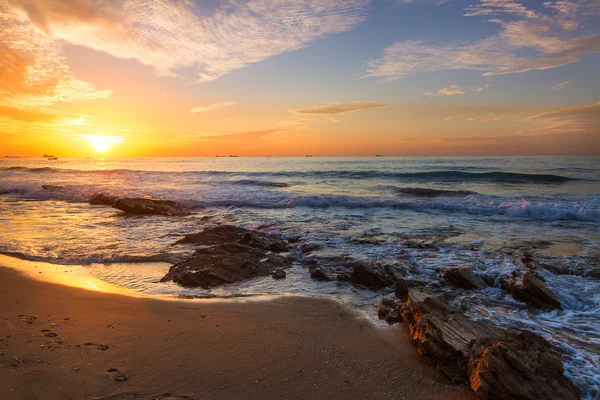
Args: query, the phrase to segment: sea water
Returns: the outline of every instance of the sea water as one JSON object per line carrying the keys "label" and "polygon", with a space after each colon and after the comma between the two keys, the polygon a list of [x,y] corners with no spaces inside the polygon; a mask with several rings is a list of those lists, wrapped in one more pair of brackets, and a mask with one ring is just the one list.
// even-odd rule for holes
{"label": "sea water", "polygon": [[[209,290],[182,288],[172,283],[159,283],[169,266],[192,252],[194,248],[173,245],[177,240],[212,223],[226,223],[302,239],[304,245],[317,249],[309,257],[403,260],[411,264],[410,278],[440,281],[443,268],[473,262],[476,273],[495,286],[459,297],[457,303],[468,304],[468,316],[506,327],[535,330],[553,342],[566,355],[565,372],[590,399],[600,395],[600,157],[482,157],[238,158],[62,159],[1,159],[0,164],[0,253],[59,264],[84,264],[99,279],[142,292],[157,295],[230,296],[265,294],[292,294],[330,296],[352,304],[369,316],[375,315],[377,302],[390,291],[368,291],[343,282],[318,282],[311,279],[299,252],[297,261],[285,280],[277,281],[267,277]],[[533,254],[537,261],[561,268],[562,274],[541,270],[550,288],[558,294],[563,310],[537,311],[513,299],[498,286],[501,278],[523,267],[519,260],[525,250]],[[174,200],[196,211],[188,217],[127,216],[109,206],[89,205],[89,198],[101,193],[119,197],[148,197]],[[405,244],[412,239],[435,239],[439,248],[414,248]]]}

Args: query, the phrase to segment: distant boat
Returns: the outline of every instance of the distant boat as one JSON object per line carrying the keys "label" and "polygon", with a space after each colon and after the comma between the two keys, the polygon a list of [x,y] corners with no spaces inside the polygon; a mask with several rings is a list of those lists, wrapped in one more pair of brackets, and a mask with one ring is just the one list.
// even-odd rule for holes
{"label": "distant boat", "polygon": [[229,155],[229,157],[235,158],[239,156],[236,155]]}
{"label": "distant boat", "polygon": [[376,154],[376,157],[383,157],[383,155],[381,154]]}
{"label": "distant boat", "polygon": [[271,157],[273,156],[267,155],[264,157]]}
{"label": "distant boat", "polygon": [[225,157],[227,156],[223,156],[217,155],[214,157]]}
{"label": "distant boat", "polygon": [[20,158],[22,157],[20,156],[7,156],[9,155],[5,156],[5,158],[13,159]]}
{"label": "distant boat", "polygon": [[47,157],[47,160],[58,160],[58,158],[53,156],[49,157]]}
{"label": "distant boat", "polygon": [[304,157],[314,157],[311,155],[307,155]]}
{"label": "distant boat", "polygon": [[43,157],[48,159],[49,160],[57,160],[58,158],[52,155],[44,154],[44,156]]}

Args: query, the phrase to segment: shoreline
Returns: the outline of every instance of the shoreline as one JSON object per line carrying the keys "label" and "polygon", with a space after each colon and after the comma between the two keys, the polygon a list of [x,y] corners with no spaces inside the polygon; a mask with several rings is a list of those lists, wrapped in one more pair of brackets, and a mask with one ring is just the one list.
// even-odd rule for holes
{"label": "shoreline", "polygon": [[404,327],[380,329],[337,302],[321,298],[282,296],[265,299],[221,300],[155,298],[144,296],[127,296],[122,293],[101,291],[88,284],[86,291],[80,287],[48,282],[51,274],[43,272],[35,279],[6,264],[6,259],[0,258],[0,328],[0,397],[8,399],[40,398],[45,399],[110,399],[160,398],[164,399],[251,398],[351,398],[472,399],[474,395],[467,388],[454,385],[420,357],[410,342]]}

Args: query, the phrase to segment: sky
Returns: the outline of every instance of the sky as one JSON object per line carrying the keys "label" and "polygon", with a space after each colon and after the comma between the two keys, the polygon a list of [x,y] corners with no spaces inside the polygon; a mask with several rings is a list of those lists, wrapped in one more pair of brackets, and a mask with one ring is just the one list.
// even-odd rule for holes
{"label": "sky", "polygon": [[237,155],[246,156],[473,155],[600,155],[600,0],[207,0],[0,0],[0,156],[41,157],[44,153],[65,157],[111,156],[120,157]]}

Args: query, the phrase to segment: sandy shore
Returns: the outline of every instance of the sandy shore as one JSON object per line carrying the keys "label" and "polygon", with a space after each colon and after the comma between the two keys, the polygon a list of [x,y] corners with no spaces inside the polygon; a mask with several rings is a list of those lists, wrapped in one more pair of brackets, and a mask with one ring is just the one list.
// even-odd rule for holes
{"label": "sandy shore", "polygon": [[402,399],[473,399],[473,395],[468,390],[453,385],[419,357],[402,328],[379,329],[336,302],[312,298],[282,297],[269,300],[206,301],[200,300],[167,300],[135,297],[84,289],[33,279],[12,268],[0,267],[0,399],[138,399],[356,399],[379,398]]}

